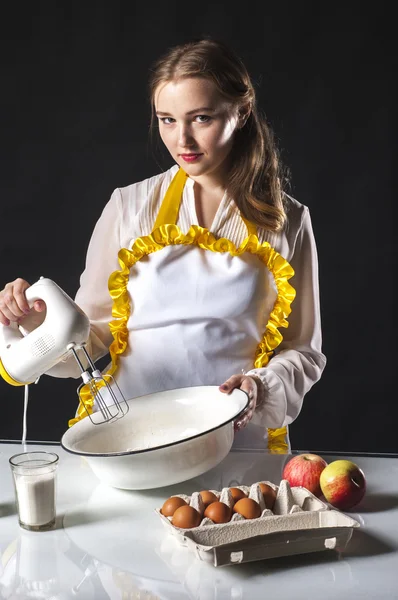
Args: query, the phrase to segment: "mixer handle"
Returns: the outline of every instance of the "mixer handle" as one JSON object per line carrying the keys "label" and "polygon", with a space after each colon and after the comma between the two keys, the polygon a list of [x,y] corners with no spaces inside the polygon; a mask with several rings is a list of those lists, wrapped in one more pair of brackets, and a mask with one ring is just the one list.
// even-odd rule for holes
{"label": "mixer handle", "polygon": [[[38,281],[25,290],[25,295],[30,307],[34,306],[34,301],[41,300],[46,303],[46,315],[42,323],[33,329],[31,332],[36,337],[40,336],[44,330],[64,339],[64,346],[71,342],[79,345],[87,341],[89,334],[90,326],[89,319],[76,303],[52,280],[41,276]],[[0,354],[2,349],[7,348],[12,344],[26,337],[19,327],[18,322],[11,322],[10,326],[4,326],[0,324]]]}
{"label": "mixer handle", "polygon": [[30,307],[33,307],[35,301],[41,300],[47,303],[46,300],[53,301],[57,299],[59,292],[63,296],[67,296],[63,290],[52,280],[48,278],[42,276],[40,279],[25,290],[25,295]]}
{"label": "mixer handle", "polygon": [[[35,301],[40,300],[45,301],[46,296],[48,299],[48,282],[50,282],[50,286],[56,286],[62,293],[63,291],[53,281],[43,277],[41,277],[38,281],[25,290],[25,295],[28,303],[31,308],[33,307]],[[0,346],[4,345],[7,346],[14,343],[19,340],[24,338],[24,335],[20,329],[18,323],[14,321],[7,326],[0,324],[1,332],[1,338],[2,338]],[[40,285],[41,283],[45,285]]]}

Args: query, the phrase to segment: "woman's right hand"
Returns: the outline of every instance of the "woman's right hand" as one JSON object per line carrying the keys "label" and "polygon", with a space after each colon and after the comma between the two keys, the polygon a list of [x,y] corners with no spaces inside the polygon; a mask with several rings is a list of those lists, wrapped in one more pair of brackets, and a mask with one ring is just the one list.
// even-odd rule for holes
{"label": "woman's right hand", "polygon": [[[6,326],[10,325],[10,322],[17,322],[30,313],[32,309],[30,308],[25,295],[25,290],[31,286],[25,279],[18,278],[12,282],[7,283],[2,291],[0,291],[0,323]],[[45,303],[39,300],[34,303],[33,309],[38,312],[42,312],[45,308]]]}

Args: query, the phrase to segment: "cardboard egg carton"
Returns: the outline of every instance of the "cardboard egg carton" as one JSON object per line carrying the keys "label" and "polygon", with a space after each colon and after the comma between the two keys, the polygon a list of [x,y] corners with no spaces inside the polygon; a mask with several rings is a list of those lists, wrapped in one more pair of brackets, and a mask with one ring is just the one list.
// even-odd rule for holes
{"label": "cardboard egg carton", "polygon": [[[282,480],[278,486],[268,481],[254,483],[250,486],[235,486],[242,490],[260,505],[261,511],[260,517],[253,519],[246,519],[235,512],[228,523],[216,524],[209,518],[203,517],[204,507],[199,491],[189,496],[182,494],[174,494],[182,498],[203,516],[199,526],[188,529],[176,528],[171,522],[172,518],[162,515],[159,508],[155,509],[165,526],[180,542],[194,552],[199,559],[211,562],[216,566],[220,566],[295,554],[300,554],[332,549],[342,551],[346,546],[351,538],[354,528],[359,527],[359,522],[339,511],[331,508],[304,487],[291,487],[287,480]],[[272,510],[266,508],[259,484],[268,484],[277,492],[275,503]],[[234,502],[229,488],[225,487],[221,491],[211,490],[219,500],[232,508]]]}

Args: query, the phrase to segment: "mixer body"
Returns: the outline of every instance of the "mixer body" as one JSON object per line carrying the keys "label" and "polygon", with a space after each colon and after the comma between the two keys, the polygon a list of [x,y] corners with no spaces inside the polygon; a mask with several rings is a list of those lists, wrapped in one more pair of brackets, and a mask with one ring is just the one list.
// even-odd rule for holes
{"label": "mixer body", "polygon": [[0,325],[0,357],[2,368],[8,376],[8,382],[16,384],[27,384],[33,382],[68,355],[70,345],[79,348],[86,344],[90,331],[90,323],[88,317],[80,308],[55,282],[50,279],[42,277],[25,292],[28,303],[31,307],[36,300],[43,300],[46,304],[46,313],[43,323],[25,335],[17,323],[12,323],[8,326]]}

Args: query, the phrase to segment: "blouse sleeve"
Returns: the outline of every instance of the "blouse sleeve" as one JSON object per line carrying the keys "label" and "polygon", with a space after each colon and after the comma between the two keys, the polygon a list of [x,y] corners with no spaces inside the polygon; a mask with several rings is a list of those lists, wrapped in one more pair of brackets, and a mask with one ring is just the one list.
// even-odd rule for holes
{"label": "blouse sleeve", "polygon": [[256,375],[263,384],[262,397],[259,398],[259,404],[252,418],[253,423],[272,428],[278,428],[292,423],[299,415],[305,395],[320,378],[326,363],[326,358],[322,351],[322,344],[317,251],[308,207],[304,207],[303,216],[296,240],[294,251],[290,263],[295,273],[290,282],[296,291],[296,296],[292,304],[292,311],[288,319],[289,325],[287,329],[280,329],[284,339],[266,367],[250,370],[247,375]]}
{"label": "blouse sleeve", "polygon": [[[80,286],[74,300],[89,318],[91,327],[87,350],[94,361],[106,355],[113,339],[108,325],[112,318],[112,301],[108,288],[108,280],[111,273],[120,268],[117,257],[121,246],[120,242],[121,234],[121,197],[120,192],[117,188],[111,196],[94,228],[87,252],[85,268],[80,278]],[[56,377],[80,377],[80,370],[74,358],[71,356],[51,368],[46,374]]]}

